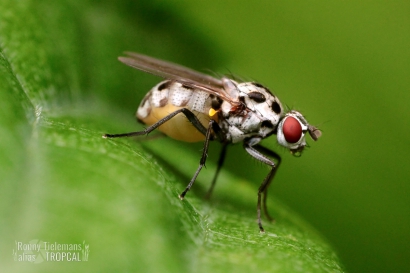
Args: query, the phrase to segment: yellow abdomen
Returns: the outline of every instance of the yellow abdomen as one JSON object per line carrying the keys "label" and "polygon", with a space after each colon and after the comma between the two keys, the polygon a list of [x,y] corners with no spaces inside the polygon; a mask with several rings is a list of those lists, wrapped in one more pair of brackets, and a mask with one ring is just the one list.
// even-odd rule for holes
{"label": "yellow abdomen", "polygon": [[[175,82],[165,81],[157,85],[149,92],[141,103],[137,111],[137,118],[147,125],[152,125],[177,110],[182,108],[186,108],[193,112],[205,128],[208,128],[210,118],[209,114],[210,104],[209,94],[202,91],[197,91],[190,88],[184,87],[179,83]],[[177,140],[188,142],[196,142],[205,140],[205,136],[193,126],[183,113],[179,113],[158,128],[163,133]],[[217,115],[214,115],[212,118],[217,121]]]}

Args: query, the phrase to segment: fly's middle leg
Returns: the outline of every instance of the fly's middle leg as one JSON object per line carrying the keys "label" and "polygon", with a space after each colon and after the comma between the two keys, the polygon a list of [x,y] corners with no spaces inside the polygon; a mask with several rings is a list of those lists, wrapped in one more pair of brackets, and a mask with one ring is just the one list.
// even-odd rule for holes
{"label": "fly's middle leg", "polygon": [[193,177],[186,188],[185,189],[178,197],[182,200],[190,189],[195,181],[201,170],[205,164],[207,158],[207,154],[209,146],[209,142],[211,138],[213,129],[219,130],[219,126],[214,120],[210,119],[209,121],[209,125],[205,135],[205,140],[202,154],[199,165]]}

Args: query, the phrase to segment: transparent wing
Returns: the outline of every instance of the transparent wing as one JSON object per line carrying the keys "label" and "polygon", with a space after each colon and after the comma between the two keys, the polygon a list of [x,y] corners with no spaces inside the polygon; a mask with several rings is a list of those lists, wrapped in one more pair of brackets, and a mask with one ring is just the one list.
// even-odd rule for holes
{"label": "transparent wing", "polygon": [[233,101],[231,97],[225,92],[222,80],[213,77],[196,71],[186,67],[173,63],[161,60],[141,54],[130,52],[124,52],[129,57],[119,57],[118,59],[125,64],[134,68],[159,76],[168,79],[174,80],[195,88],[199,89],[217,96],[232,103],[238,103]]}

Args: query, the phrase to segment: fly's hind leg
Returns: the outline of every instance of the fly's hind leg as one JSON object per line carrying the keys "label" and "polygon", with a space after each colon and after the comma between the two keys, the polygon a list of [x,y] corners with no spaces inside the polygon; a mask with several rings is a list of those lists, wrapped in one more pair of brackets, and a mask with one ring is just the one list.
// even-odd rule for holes
{"label": "fly's hind leg", "polygon": [[195,127],[198,130],[204,135],[206,135],[207,131],[207,130],[198,119],[193,112],[185,108],[181,108],[173,112],[167,116],[163,118],[154,124],[141,131],[127,133],[117,134],[106,134],[101,137],[106,138],[110,138],[131,137],[136,136],[147,135],[169,120],[175,116],[180,113],[183,113],[187,118]]}

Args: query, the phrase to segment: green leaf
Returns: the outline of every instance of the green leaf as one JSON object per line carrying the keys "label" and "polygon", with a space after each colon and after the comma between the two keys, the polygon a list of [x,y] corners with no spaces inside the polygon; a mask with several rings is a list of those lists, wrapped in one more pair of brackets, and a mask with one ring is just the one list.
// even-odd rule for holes
{"label": "green leaf", "polygon": [[[0,66],[1,190],[0,263],[2,272],[70,272],[77,270],[92,272],[113,271],[151,272],[343,272],[337,257],[321,236],[283,204],[272,198],[268,204],[276,218],[276,223],[263,222],[267,233],[260,235],[256,222],[256,185],[227,171],[222,172],[213,198],[206,202],[203,197],[216,165],[211,161],[183,202],[177,197],[197,167],[201,145],[191,146],[164,138],[140,141],[102,139],[101,134],[135,127],[131,115],[143,93],[135,94],[133,88],[148,88],[154,81],[119,64],[115,59],[121,51],[135,48],[172,56],[177,60],[201,50],[211,60],[219,59],[218,52],[212,41],[203,39],[179,18],[177,5],[159,6],[155,4],[113,3],[73,2],[68,1],[35,3],[35,1],[1,1],[0,30],[1,47]],[[89,245],[89,261],[78,262],[55,261],[58,257],[49,246],[55,244]],[[41,252],[22,250],[22,244],[39,243],[42,247]],[[186,58],[186,65],[198,66],[198,60]],[[149,15],[159,14],[166,20],[159,23]],[[179,38],[195,41],[190,46]],[[35,262],[26,261],[34,254]],[[180,35],[170,35],[171,29]],[[214,53],[205,48],[215,48]]]}

